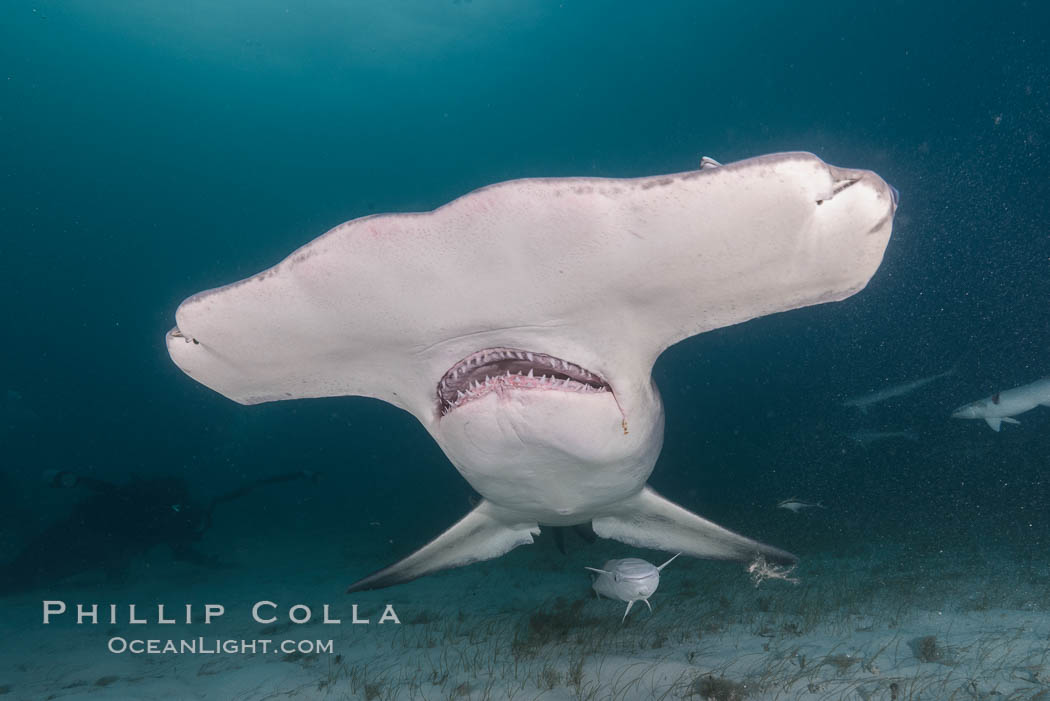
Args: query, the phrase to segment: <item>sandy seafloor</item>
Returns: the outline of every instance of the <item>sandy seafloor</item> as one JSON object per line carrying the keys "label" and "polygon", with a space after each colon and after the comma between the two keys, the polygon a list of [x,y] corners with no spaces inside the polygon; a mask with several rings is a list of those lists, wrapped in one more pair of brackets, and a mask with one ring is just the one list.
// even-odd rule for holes
{"label": "sandy seafloor", "polygon": [[[233,542],[229,568],[206,573],[173,561],[160,550],[144,560],[120,583],[82,578],[47,594],[29,594],[4,600],[9,614],[1,623],[0,695],[13,699],[525,699],[1050,699],[1050,559],[990,546],[969,552],[911,553],[882,548],[835,558],[806,557],[797,569],[798,585],[768,580],[755,588],[741,565],[680,558],[666,569],[651,614],[639,603],[622,626],[623,603],[594,599],[583,564],[599,565],[608,557],[643,555],[656,562],[665,557],[604,541],[588,546],[570,541],[568,555],[559,554],[548,537],[499,559],[385,590],[349,595],[342,593],[353,576],[384,563],[385,551],[320,536],[283,543],[272,537]],[[183,604],[221,602],[227,613],[212,625],[72,625],[68,620],[40,626],[42,597],[89,603]],[[168,639],[207,638],[334,641],[332,653],[112,655],[105,648],[112,637]],[[250,621],[250,604],[260,599],[309,605],[318,613],[326,601],[342,625],[276,623],[267,627]],[[376,624],[385,603],[393,604],[402,624]],[[370,625],[349,625],[352,602]]]}

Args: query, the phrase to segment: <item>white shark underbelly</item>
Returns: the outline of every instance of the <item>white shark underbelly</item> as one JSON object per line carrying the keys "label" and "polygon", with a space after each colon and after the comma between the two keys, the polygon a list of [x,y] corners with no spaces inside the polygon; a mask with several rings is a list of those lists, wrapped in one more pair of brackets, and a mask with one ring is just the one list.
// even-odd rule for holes
{"label": "white shark underbelly", "polygon": [[431,432],[456,469],[477,492],[492,503],[543,525],[573,525],[589,521],[608,507],[640,492],[651,474],[662,447],[664,419],[662,404],[654,387],[644,404],[629,412],[628,421],[612,393],[595,394],[570,403],[555,403],[547,412],[526,393],[504,396],[493,393],[466,408],[441,419],[440,431]]}

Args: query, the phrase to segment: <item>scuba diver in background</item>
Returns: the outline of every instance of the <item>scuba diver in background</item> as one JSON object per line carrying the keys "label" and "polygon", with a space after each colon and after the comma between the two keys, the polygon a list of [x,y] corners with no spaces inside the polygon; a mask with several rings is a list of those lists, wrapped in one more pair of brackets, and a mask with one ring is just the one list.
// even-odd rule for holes
{"label": "scuba diver in background", "polygon": [[177,477],[136,478],[125,484],[116,484],[67,471],[51,471],[45,475],[50,486],[58,488],[82,488],[91,492],[88,497],[74,505],[71,513],[28,541],[13,561],[0,568],[0,596],[54,584],[66,577],[95,569],[102,569],[110,575],[119,575],[131,559],[157,545],[169,545],[176,559],[210,567],[220,566],[217,560],[196,550],[194,546],[211,525],[213,509],[219,504],[245,496],[260,486],[302,479],[317,481],[317,473],[300,471],[254,480],[203,505],[192,500],[186,481]]}

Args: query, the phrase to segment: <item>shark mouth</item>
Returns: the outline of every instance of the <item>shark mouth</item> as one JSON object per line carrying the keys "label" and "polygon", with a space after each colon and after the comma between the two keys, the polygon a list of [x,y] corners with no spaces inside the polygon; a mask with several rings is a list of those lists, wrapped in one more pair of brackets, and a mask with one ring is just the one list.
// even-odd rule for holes
{"label": "shark mouth", "polygon": [[611,387],[599,375],[573,363],[546,354],[510,348],[487,348],[469,355],[448,370],[437,385],[437,395],[441,416],[447,415],[452,410],[492,392],[501,393],[506,390],[537,390],[588,393],[611,391]]}

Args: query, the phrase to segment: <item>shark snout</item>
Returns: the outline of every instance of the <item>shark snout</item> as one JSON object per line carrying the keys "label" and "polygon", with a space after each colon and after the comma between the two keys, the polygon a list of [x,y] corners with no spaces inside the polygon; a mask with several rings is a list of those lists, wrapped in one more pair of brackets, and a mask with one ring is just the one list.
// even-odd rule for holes
{"label": "shark snout", "polygon": [[891,193],[892,202],[895,209],[898,206],[900,197],[899,192],[893,185],[887,183],[888,186]]}
{"label": "shark snout", "polygon": [[951,415],[952,418],[963,419],[970,419],[977,418],[976,410],[972,405],[968,405],[956,409]]}

